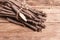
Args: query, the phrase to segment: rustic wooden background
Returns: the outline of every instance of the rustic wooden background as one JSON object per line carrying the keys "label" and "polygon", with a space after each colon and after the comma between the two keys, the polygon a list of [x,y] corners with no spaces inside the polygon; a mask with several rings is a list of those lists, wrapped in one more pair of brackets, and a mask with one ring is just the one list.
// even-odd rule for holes
{"label": "rustic wooden background", "polygon": [[30,6],[30,7],[35,8],[38,10],[40,10],[46,13],[47,15],[47,21],[45,22],[46,28],[42,30],[44,31],[41,32],[35,32],[26,27],[22,27],[22,26],[11,23],[9,23],[6,19],[2,18],[0,18],[0,40],[60,40],[60,0],[26,0],[27,4],[31,5]]}

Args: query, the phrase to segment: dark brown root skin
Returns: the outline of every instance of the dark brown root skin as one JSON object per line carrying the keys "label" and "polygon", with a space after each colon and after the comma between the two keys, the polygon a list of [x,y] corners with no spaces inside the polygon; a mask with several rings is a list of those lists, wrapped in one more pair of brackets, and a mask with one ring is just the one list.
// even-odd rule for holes
{"label": "dark brown root skin", "polygon": [[[8,2],[7,5],[4,6],[4,4],[1,3],[0,1],[1,5],[0,5],[1,8],[1,5],[3,5],[2,7],[3,7],[3,9],[5,9],[5,10],[2,10],[0,9],[0,16],[2,16],[2,17],[8,17],[9,18],[10,17],[10,19],[12,19],[13,21],[9,20],[10,21],[19,25],[21,25],[21,24],[33,30],[33,31],[37,31],[37,32],[42,31],[42,29],[44,29],[45,28],[45,25],[43,24],[46,21],[46,18],[47,16],[46,13],[43,13],[42,11],[40,11],[30,8],[27,9],[27,8],[22,8],[21,10],[19,10],[22,7],[18,5],[16,5],[16,3],[10,2],[10,5],[8,5]],[[19,13],[21,13],[24,14],[27,19],[27,22],[23,21],[23,19],[19,16]],[[9,13],[12,11],[12,14]],[[10,7],[10,5],[12,6]],[[1,11],[3,11],[2,13]],[[6,10],[8,10],[6,11]],[[20,23],[22,23],[20,24]],[[5,2],[6,3],[6,2]],[[23,6],[23,5],[22,6]],[[20,8],[19,7],[20,7]],[[18,9],[19,8],[19,9]],[[16,21],[15,21],[16,20]]]}

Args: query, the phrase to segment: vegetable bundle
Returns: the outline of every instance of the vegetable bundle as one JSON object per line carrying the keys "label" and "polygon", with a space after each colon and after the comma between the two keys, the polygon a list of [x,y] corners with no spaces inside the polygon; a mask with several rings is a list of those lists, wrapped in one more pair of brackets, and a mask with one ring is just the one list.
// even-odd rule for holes
{"label": "vegetable bundle", "polygon": [[[6,17],[9,21],[19,25],[23,25],[35,31],[39,31],[38,32],[42,30],[44,28],[45,28],[44,22],[46,21],[46,14],[41,11],[39,11],[35,9],[25,7],[22,5],[20,5],[20,6],[16,4],[17,3],[10,1],[5,1],[7,0],[3,1],[0,1],[0,17]],[[23,6],[23,7],[22,8],[22,6]]]}

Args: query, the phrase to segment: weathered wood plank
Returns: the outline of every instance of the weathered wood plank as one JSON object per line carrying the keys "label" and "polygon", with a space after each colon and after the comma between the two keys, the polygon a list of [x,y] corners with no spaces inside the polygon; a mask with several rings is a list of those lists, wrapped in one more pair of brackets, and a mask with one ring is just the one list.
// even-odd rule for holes
{"label": "weathered wood plank", "polygon": [[[35,9],[40,10],[47,14],[47,21],[45,22],[60,22],[60,18],[59,20],[60,16],[60,6],[35,6],[33,7],[32,5],[32,8],[37,8]],[[7,22],[7,20],[5,20],[1,18],[0,17],[0,22]]]}
{"label": "weathered wood plank", "polygon": [[[18,25],[11,23],[0,23],[0,32],[27,32],[29,30],[29,31],[33,31],[32,30],[26,27],[20,26],[22,25]],[[27,29],[28,29],[28,30],[27,30]]]}
{"label": "weathered wood plank", "polygon": [[45,22],[60,22],[60,13],[55,13],[57,14],[51,13],[47,13],[47,19],[46,17],[47,21]]}
{"label": "weathered wood plank", "polygon": [[27,0],[28,4],[32,6],[44,5],[49,5],[60,6],[60,0]]}
{"label": "weathered wood plank", "polygon": [[41,8],[37,6],[36,8],[35,6],[36,9],[42,11],[47,14],[47,19],[46,17],[47,21],[45,22],[60,22],[60,18],[59,20],[60,16],[60,6],[47,6],[48,7],[49,8],[45,8],[46,6],[45,7],[42,8],[41,6]]}
{"label": "weathered wood plank", "polygon": [[40,9],[44,11],[42,12],[45,12],[47,15],[47,21],[45,22],[60,22],[60,18],[59,20],[60,16],[60,9]]}
{"label": "weathered wood plank", "polygon": [[[14,24],[13,25],[9,23],[9,24],[7,23],[7,24],[5,24],[5,27],[8,24],[8,25],[10,25],[9,27],[6,27],[6,28],[3,26],[3,28],[5,28],[5,29],[4,29],[5,31],[2,31],[0,30],[0,40],[40,40],[41,39],[41,40],[48,40],[49,39],[49,40],[53,40],[54,39],[55,40],[56,39],[56,40],[60,40],[60,31],[59,30],[60,30],[60,27],[59,26],[60,26],[60,23],[46,23],[47,27],[42,32],[34,32],[27,29],[25,28],[25,30],[18,26],[17,26],[16,25],[14,26]],[[11,29],[13,29],[13,31]],[[11,31],[9,32],[9,30]],[[25,30],[27,30],[26,32]],[[14,32],[14,31],[16,31]],[[3,23],[4,24],[4,23]],[[2,25],[2,24],[1,24]],[[0,28],[1,29],[1,28]],[[8,30],[7,29],[8,29]],[[7,31],[6,31],[7,30]],[[18,30],[18,31],[17,31]],[[22,31],[23,31],[23,32]],[[25,32],[24,32],[25,31]],[[31,34],[31,35],[30,35]]]}
{"label": "weathered wood plank", "polygon": [[[60,22],[60,18],[59,20],[60,16],[60,13],[47,13],[47,17],[46,20],[47,18],[46,22]],[[0,18],[0,23],[3,22],[1,23],[5,22],[9,22],[8,21],[7,19]]]}

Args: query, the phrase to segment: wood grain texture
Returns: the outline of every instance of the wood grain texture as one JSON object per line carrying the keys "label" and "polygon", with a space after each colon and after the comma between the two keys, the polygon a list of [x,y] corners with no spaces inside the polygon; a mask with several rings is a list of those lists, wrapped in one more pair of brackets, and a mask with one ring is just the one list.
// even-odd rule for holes
{"label": "wood grain texture", "polygon": [[[0,40],[48,40],[49,39],[49,40],[53,40],[54,39],[54,40],[56,39],[56,40],[60,40],[60,35],[59,34],[60,34],[60,31],[59,30],[60,30],[60,27],[59,27],[60,26],[60,23],[55,23],[55,22],[52,22],[52,23],[46,23],[47,26],[46,28],[47,28],[42,31],[42,32],[35,32],[28,29],[27,28],[23,28],[17,25],[11,24],[10,23],[5,23],[5,26],[1,26],[1,25],[3,25],[4,23],[2,23],[2,24],[0,23],[1,25],[0,25],[1,27],[0,27]],[[9,27],[6,27],[9,26]],[[11,25],[13,25],[11,26]],[[1,27],[3,27],[1,28]],[[8,25],[7,24],[8,24]],[[3,28],[4,28],[4,29]],[[31,34],[31,35],[30,35]]]}
{"label": "wood grain texture", "polygon": [[35,8],[38,10],[42,11],[47,14],[47,21],[45,22],[60,22],[60,18],[59,20],[60,16],[60,6],[34,6],[36,7],[32,6],[30,7]]}
{"label": "wood grain texture", "polygon": [[48,5],[59,6],[60,6],[60,0],[28,0],[27,3],[32,6],[36,6],[43,5],[47,6]]}
{"label": "wood grain texture", "polygon": [[[22,26],[11,23],[9,23],[6,19],[2,18],[0,18],[0,40],[49,40],[47,39],[52,40],[60,40],[60,26],[59,28],[60,24],[60,18],[59,20],[60,14],[56,12],[57,13],[53,12],[57,10],[47,9],[40,9],[47,13],[47,21],[45,22],[46,28],[42,30],[44,31],[40,32],[35,32],[26,27],[22,27]],[[52,10],[51,12],[49,11]],[[47,11],[46,12],[46,10],[47,10]],[[55,21],[55,19],[56,19],[56,20]]]}
{"label": "wood grain texture", "polygon": [[[46,28],[42,30],[44,31],[40,32],[35,32],[26,27],[23,27],[19,25],[14,24],[9,22],[5,19],[4,18],[0,18],[0,40],[60,40],[60,6],[53,6],[51,2],[50,2],[52,6],[45,6],[45,4],[41,4],[41,6],[39,2],[38,6],[36,3],[36,6],[34,2],[33,6],[30,7],[35,8],[38,10],[45,12],[47,15],[47,21],[45,22]],[[58,0],[55,0],[57,3],[57,1],[60,2]],[[31,1],[33,0],[29,0]],[[36,2],[36,1],[35,0],[35,2]],[[31,5],[32,5],[32,4],[31,3]],[[54,3],[54,5],[55,5],[55,4]],[[58,3],[58,5],[59,5],[59,4]],[[42,5],[43,5],[43,6],[42,7]],[[53,1],[54,1],[54,0],[53,0]]]}

